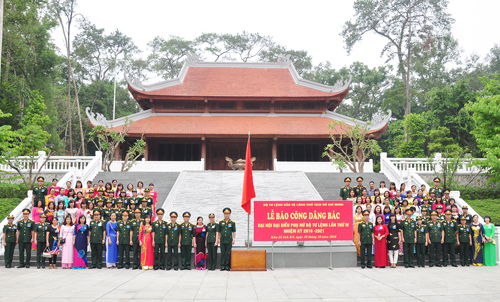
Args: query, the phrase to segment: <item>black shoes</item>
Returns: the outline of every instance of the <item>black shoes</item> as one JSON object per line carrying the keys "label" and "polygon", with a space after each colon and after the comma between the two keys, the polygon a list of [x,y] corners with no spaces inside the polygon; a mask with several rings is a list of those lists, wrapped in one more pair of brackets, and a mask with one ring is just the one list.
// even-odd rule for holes
{"label": "black shoes", "polygon": [[175,271],[178,271],[178,268],[174,268]]}
{"label": "black shoes", "polygon": [[452,267],[459,267],[455,264],[453,264]]}

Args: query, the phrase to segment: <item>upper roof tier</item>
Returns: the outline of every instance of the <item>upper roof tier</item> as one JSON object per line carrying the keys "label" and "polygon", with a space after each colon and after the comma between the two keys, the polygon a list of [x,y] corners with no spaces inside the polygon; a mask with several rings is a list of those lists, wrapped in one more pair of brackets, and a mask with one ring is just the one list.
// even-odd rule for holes
{"label": "upper roof tier", "polygon": [[303,79],[298,74],[288,56],[281,57],[279,61],[270,63],[252,62],[200,62],[197,57],[190,55],[184,64],[178,77],[149,85],[143,84],[136,79],[125,76],[130,91],[143,109],[150,109],[150,99],[191,100],[260,100],[316,100],[335,101],[338,105],[348,93],[351,78],[339,81],[333,86],[325,85]]}

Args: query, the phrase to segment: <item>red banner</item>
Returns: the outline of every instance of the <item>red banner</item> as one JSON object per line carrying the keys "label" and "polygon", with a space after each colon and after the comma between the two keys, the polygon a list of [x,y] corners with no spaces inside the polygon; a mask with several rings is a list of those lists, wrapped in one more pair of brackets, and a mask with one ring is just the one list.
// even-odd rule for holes
{"label": "red banner", "polygon": [[353,240],[353,212],[352,201],[254,201],[254,241],[324,241],[347,240]]}

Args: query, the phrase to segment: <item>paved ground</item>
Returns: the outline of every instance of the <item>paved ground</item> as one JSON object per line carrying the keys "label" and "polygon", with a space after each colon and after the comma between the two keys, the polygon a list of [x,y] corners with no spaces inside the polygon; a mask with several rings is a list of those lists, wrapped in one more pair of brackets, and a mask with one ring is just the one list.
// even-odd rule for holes
{"label": "paved ground", "polygon": [[264,272],[176,271],[91,270],[64,270],[10,269],[0,268],[0,301],[185,301],[365,301],[500,301],[500,287],[497,286],[500,267],[443,268],[389,269],[376,269],[344,268],[331,271],[325,268],[305,269],[280,269]]}

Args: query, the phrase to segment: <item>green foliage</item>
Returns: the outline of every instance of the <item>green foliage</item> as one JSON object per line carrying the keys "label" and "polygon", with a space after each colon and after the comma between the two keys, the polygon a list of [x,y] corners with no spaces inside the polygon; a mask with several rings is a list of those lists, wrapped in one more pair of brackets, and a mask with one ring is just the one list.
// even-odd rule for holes
{"label": "green foliage", "polygon": [[[357,123],[353,126],[347,124],[343,121],[335,121],[329,124],[330,136],[332,143],[327,145],[322,156],[324,157],[328,157],[341,168],[347,167],[353,172],[363,172],[365,161],[372,155],[381,153],[381,149],[376,140],[372,139],[374,134],[369,134],[368,125],[365,125]],[[349,143],[345,144],[347,140]]]}
{"label": "green foliage", "polygon": [[158,36],[148,43],[149,48],[151,49],[151,53],[148,57],[148,61],[150,61],[150,66],[151,70],[163,76],[164,79],[169,79],[178,76],[183,64],[184,59],[188,53],[195,53],[195,45],[193,41],[183,39],[182,37],[172,36],[168,39]]}
{"label": "green foliage", "polygon": [[457,186],[456,189],[460,191],[460,197],[467,201],[471,200],[492,199],[497,199],[500,195],[500,186],[495,185],[493,186],[484,186],[476,187],[466,186],[468,187],[461,186]]}
{"label": "green foliage", "polygon": [[[404,117],[403,121],[397,121],[391,129],[391,133],[394,137],[392,149],[392,153],[397,157],[401,157],[405,158],[412,157],[425,157],[424,146],[426,140],[428,125],[427,120],[423,114],[418,114],[412,113]],[[408,130],[405,138],[404,129]]]}
{"label": "green foliage", "polygon": [[490,167],[489,173],[493,176],[489,180],[489,182],[500,182],[500,74],[494,79],[482,78],[485,87],[480,96],[476,102],[467,104],[466,108],[472,112],[475,124],[475,128],[472,132],[475,136],[480,149],[486,156],[486,160],[477,162],[477,165],[485,168]]}
{"label": "green foliage", "polygon": [[27,193],[28,189],[24,183],[18,183],[20,184],[15,183],[13,184],[6,182],[0,181],[0,198],[9,198],[24,199],[27,197]]}
{"label": "green foliage", "polygon": [[479,215],[483,217],[487,215],[491,217],[491,222],[496,224],[500,224],[500,199],[496,198],[488,199],[466,200],[466,201]]}
{"label": "green foliage", "polygon": [[283,55],[290,55],[289,60],[294,63],[294,67],[299,75],[303,77],[307,77],[307,73],[312,69],[312,58],[306,50],[295,50],[287,49],[285,46],[273,43],[270,47],[262,50],[259,55],[259,61],[266,62],[277,62],[279,57]]}
{"label": "green foliage", "polygon": [[6,218],[19,204],[24,198],[23,199],[15,198],[0,198],[0,220],[2,220]]}

